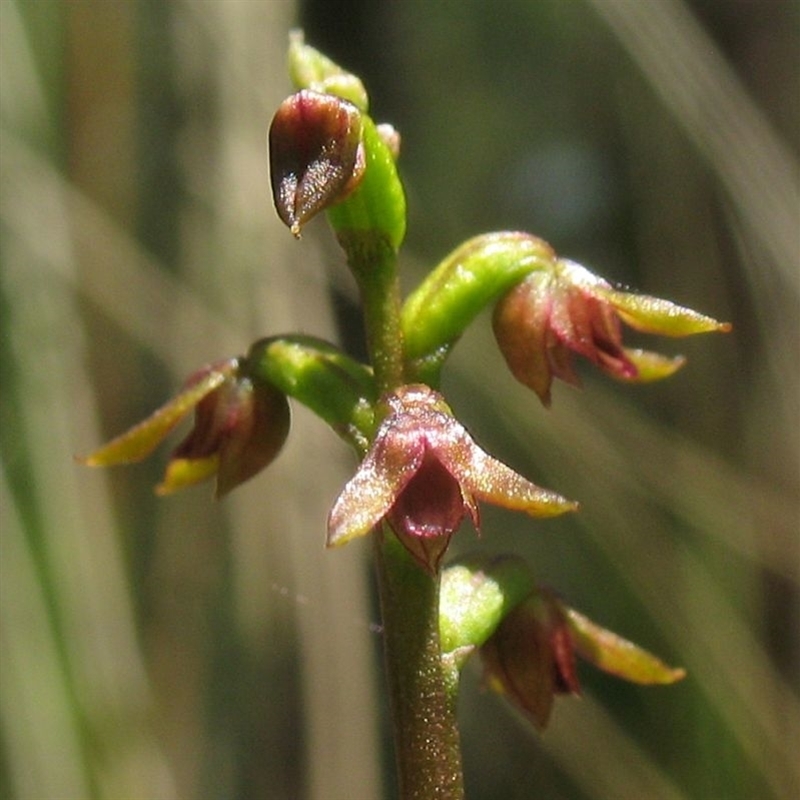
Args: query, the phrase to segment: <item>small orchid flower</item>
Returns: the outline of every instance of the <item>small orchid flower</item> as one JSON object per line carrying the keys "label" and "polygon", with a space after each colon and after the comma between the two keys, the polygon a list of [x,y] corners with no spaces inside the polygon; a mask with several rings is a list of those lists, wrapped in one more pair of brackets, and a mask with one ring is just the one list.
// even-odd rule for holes
{"label": "small orchid flower", "polygon": [[366,533],[386,519],[402,543],[422,566],[432,572],[436,571],[453,533],[467,516],[479,528],[478,500],[485,501],[540,517],[554,516],[575,509],[577,505],[550,491],[538,487],[480,449],[466,430],[454,417],[441,395],[424,385],[410,385],[402,388],[388,398],[389,414],[381,425],[370,449],[357,472],[341,493],[330,514],[328,524],[328,546],[336,546]]}
{"label": "small orchid flower", "polygon": [[558,604],[550,597],[537,592],[533,594],[505,617],[494,633],[480,649],[484,670],[484,681],[489,688],[505,696],[528,716],[537,728],[544,729],[550,717],[555,693],[580,694],[574,651],[564,613]]}
{"label": "small orchid flower", "polygon": [[730,330],[730,326],[665,300],[616,290],[609,283],[578,264],[565,260],[557,260],[552,270],[535,271],[502,298],[496,306],[493,321],[495,336],[508,365],[515,377],[537,393],[545,406],[551,402],[550,390],[553,376],[573,385],[580,385],[572,364],[573,354],[583,355],[613,377],[634,382],[652,381],[671,375],[685,363],[683,356],[671,358],[643,350],[625,348],[622,344],[622,322],[639,331],[677,337],[704,332]]}
{"label": "small orchid flower", "polygon": [[81,460],[89,466],[108,466],[135,462],[144,459],[191,410],[195,409],[195,424],[190,433],[172,454],[163,481],[155,488],[158,494],[168,494],[217,475],[216,496],[221,497],[271,463],[285,442],[289,427],[289,410],[287,398],[270,384],[243,374],[240,359],[232,358],[211,364],[193,373],[176,396],[145,420]]}
{"label": "small orchid flower", "polygon": [[561,601],[552,590],[538,588],[504,618],[493,634],[480,648],[484,669],[484,680],[489,688],[505,696],[529,717],[537,728],[543,729],[549,721],[555,694],[581,694],[576,665],[576,654],[599,668],[630,682],[647,685],[673,683],[685,677],[685,670],[667,666],[658,658],[629,641],[597,625]]}

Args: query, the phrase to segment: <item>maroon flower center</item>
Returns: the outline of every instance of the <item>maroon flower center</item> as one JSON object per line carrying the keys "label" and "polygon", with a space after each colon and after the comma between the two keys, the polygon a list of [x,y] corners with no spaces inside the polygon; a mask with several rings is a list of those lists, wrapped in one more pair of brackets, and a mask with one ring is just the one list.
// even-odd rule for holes
{"label": "maroon flower center", "polygon": [[401,492],[389,513],[390,520],[394,528],[409,535],[426,538],[451,535],[459,526],[465,515],[465,506],[459,483],[430,450],[426,450],[421,466]]}

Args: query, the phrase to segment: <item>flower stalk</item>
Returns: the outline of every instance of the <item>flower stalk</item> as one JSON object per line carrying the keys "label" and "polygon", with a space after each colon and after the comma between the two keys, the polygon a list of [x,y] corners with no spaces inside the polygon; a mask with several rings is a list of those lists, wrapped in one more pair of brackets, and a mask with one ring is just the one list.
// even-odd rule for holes
{"label": "flower stalk", "polygon": [[375,385],[379,395],[390,393],[401,386],[404,381],[403,337],[400,322],[400,308],[401,298],[396,255],[383,237],[372,234],[353,231],[342,231],[337,237],[347,255],[349,265],[357,281],[361,298],[367,348],[375,377]]}
{"label": "flower stalk", "polygon": [[457,672],[448,669],[442,658],[439,627],[440,575],[424,571],[400,544],[392,531],[386,525],[376,533],[375,552],[383,627],[386,671],[391,705],[399,795],[402,800],[461,800],[464,796],[459,732],[456,715],[456,692]]}
{"label": "flower stalk", "polygon": [[685,360],[623,347],[622,327],[674,337],[731,329],[729,325],[661,299],[621,291],[583,267],[557,257],[551,245],[528,233],[504,231],[476,236],[457,247],[403,301],[398,274],[398,254],[406,232],[405,194],[396,167],[401,138],[391,126],[375,124],[368,114],[368,98],[362,82],[294,35],[289,46],[289,71],[298,91],[280,104],[269,131],[271,185],[277,214],[296,238],[316,215],[325,212],[359,289],[369,362],[359,363],[330,342],[294,333],[260,339],[244,355],[213,363],[193,374],[176,396],[146,420],[82,460],[91,467],[134,462],[146,456],[193,410],[194,428],[174,452],[158,492],[163,495],[214,476],[219,497],[267,466],[278,454],[290,430],[289,399],[306,405],[354,449],[361,463],[328,514],[327,546],[339,546],[361,536],[372,536],[383,626],[385,661],[401,800],[462,800],[464,795],[456,704],[460,671],[473,653],[481,654],[487,686],[511,700],[539,730],[549,721],[556,695],[580,692],[576,656],[625,680],[645,684],[669,684],[684,674],[567,606],[553,591],[538,585],[524,561],[513,556],[476,556],[443,566],[451,538],[466,519],[480,531],[480,503],[491,503],[535,517],[551,517],[577,510],[577,504],[528,480],[478,446],[438,390],[445,361],[465,330],[484,309],[494,306],[493,327],[499,349],[513,375],[550,406],[552,379],[579,384],[572,360],[578,354],[614,378],[637,383],[669,377]]}

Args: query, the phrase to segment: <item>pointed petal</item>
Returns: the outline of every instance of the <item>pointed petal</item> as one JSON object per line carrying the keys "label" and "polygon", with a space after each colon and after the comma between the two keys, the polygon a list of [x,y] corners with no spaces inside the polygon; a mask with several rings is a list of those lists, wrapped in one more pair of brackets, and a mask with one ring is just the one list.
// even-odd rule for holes
{"label": "pointed petal", "polygon": [[216,474],[219,464],[219,457],[216,453],[208,456],[196,458],[173,458],[168,464],[163,481],[155,487],[155,493],[161,496],[170,494],[208,479]]}
{"label": "pointed petal", "polygon": [[652,654],[612,632],[597,625],[575,610],[564,607],[567,621],[574,643],[575,648],[579,655],[601,669],[631,682],[642,684],[671,684],[685,677],[685,669],[670,667]]}
{"label": "pointed petal", "polygon": [[391,435],[391,425],[385,422],[372,448],[354,476],[347,484],[329,513],[327,547],[342,545],[354,538],[367,534],[387,514],[402,490],[411,479],[421,464],[425,448],[412,443],[404,450],[403,445],[396,442]]}
{"label": "pointed petal", "polygon": [[613,289],[610,283],[581,265],[567,259],[558,259],[556,266],[556,273],[559,281],[565,285],[570,285],[578,289],[586,295],[598,295],[602,292]]}
{"label": "pointed petal", "polygon": [[712,318],[666,300],[649,296],[610,290],[606,293],[609,302],[613,305],[622,320],[631,327],[642,332],[678,337],[707,332],[727,332],[731,330],[730,323],[722,323]]}
{"label": "pointed petal", "polygon": [[626,379],[632,382],[643,383],[656,381],[670,376],[684,366],[686,359],[682,356],[669,357],[656,353],[640,349],[626,349],[625,353],[630,362],[636,367],[637,373],[634,377]]}
{"label": "pointed petal", "polygon": [[589,358],[593,356],[594,346],[592,332],[592,315],[596,309],[591,296],[585,295],[562,280],[560,276],[551,282],[552,309],[548,323],[557,340],[574,351]]}
{"label": "pointed petal", "polygon": [[568,500],[556,493],[537,486],[498,460],[489,455],[478,446],[464,427],[454,418],[442,413],[442,429],[435,437],[431,437],[431,445],[437,457],[445,468],[455,477],[461,486],[463,496],[473,496],[479,500],[514,510],[519,510],[538,517],[554,516],[578,509],[578,503]]}
{"label": "pointed petal", "polygon": [[87,466],[107,466],[137,462],[150,454],[153,450],[183,418],[206,396],[222,384],[229,374],[225,369],[216,365],[196,380],[191,382],[178,395],[156,411],[151,416],[87,456],[78,459]]}
{"label": "pointed petal", "polygon": [[549,589],[542,587],[537,590],[521,605],[521,611],[526,608],[539,623],[543,635],[546,639],[552,652],[555,671],[554,689],[556,693],[580,695],[581,690],[578,678],[574,647],[566,616],[566,609],[555,594]]}
{"label": "pointed petal", "polygon": [[[557,378],[570,385],[577,388],[581,387],[581,380],[574,367],[572,351],[558,341],[553,333],[549,331],[548,338],[553,340],[548,343],[547,352],[548,362],[551,374],[551,382],[553,377]],[[544,405],[549,406],[549,393],[548,400]]]}
{"label": "pointed petal", "polygon": [[536,517],[550,517],[577,510],[578,504],[565,498],[557,493],[535,485],[501,462],[488,455],[473,443],[469,466],[458,473],[462,483],[480,500],[510,509],[522,511]]}

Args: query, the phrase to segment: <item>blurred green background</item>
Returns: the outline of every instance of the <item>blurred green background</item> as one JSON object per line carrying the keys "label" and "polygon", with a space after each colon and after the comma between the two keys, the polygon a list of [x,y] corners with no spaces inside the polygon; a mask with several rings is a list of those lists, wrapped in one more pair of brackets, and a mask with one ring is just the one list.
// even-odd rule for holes
{"label": "blurred green background", "polygon": [[168,452],[139,467],[100,472],[79,468],[72,459],[146,415],[202,363],[243,351],[257,336],[299,330],[362,348],[353,286],[323,221],[312,223],[299,245],[277,221],[269,196],[265,141],[269,119],[289,88],[284,66],[287,31],[302,24],[308,40],[366,79],[375,115],[401,130],[410,215],[403,269],[406,288],[466,236],[498,228],[526,229],[610,279],[734,322],[733,334],[648,346],[690,357],[684,370],[665,384],[625,387],[586,371],[583,392],[558,385],[550,412],[506,373],[483,318],[456,349],[445,385],[449,400],[480,443],[533,479],[583,503],[575,519],[536,523],[487,508],[481,541],[464,529],[454,546],[523,553],[541,578],[586,614],[690,671],[675,687],[642,689],[584,670],[584,699],[558,701],[550,729],[537,736],[500,700],[481,691],[478,667],[467,670],[460,708],[469,800],[795,799],[800,783],[800,504],[798,443],[800,259],[797,153],[800,142],[799,5],[788,0],[497,0],[295,3],[282,0],[0,0],[0,430],[2,437],[0,565],[0,796],[15,800],[367,800],[394,797],[368,544],[323,550],[325,513],[354,465],[345,447],[317,419],[297,408],[287,449],[270,469],[217,505],[204,486],[165,500],[152,495]]}

